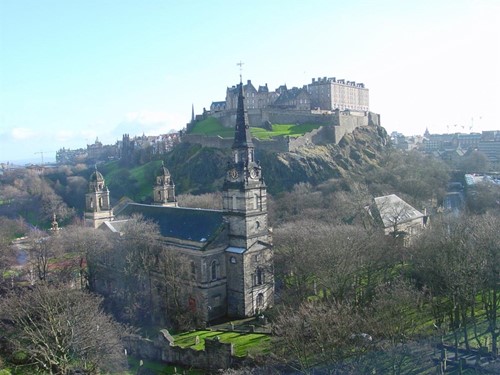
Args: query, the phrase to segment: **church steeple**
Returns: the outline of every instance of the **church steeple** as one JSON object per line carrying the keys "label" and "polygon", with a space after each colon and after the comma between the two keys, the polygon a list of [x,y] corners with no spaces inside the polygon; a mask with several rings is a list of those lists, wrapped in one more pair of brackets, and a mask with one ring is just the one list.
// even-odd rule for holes
{"label": "church steeple", "polygon": [[237,183],[246,187],[260,184],[264,185],[261,173],[260,165],[255,161],[254,152],[254,145],[251,136],[247,112],[244,103],[244,98],[243,85],[240,78],[238,101],[234,140],[232,148],[233,158],[232,163],[228,163],[228,169],[225,184],[233,185]]}
{"label": "church steeple", "polygon": [[254,147],[251,138],[248,119],[248,115],[246,110],[244,106],[244,100],[243,85],[240,78],[238,101],[237,108],[236,120],[235,135],[234,142],[232,147],[233,149],[238,148]]}
{"label": "church steeple", "polygon": [[244,104],[244,98],[243,85],[240,78],[238,101],[234,141],[232,148],[233,160],[229,162],[223,189],[223,205],[224,215],[228,225],[229,246],[226,250],[227,258],[227,282],[228,286],[228,316],[251,316],[272,305],[274,293],[274,277],[272,265],[272,245],[267,220],[267,201],[266,188],[259,163],[254,158],[254,145],[251,138],[247,113]]}

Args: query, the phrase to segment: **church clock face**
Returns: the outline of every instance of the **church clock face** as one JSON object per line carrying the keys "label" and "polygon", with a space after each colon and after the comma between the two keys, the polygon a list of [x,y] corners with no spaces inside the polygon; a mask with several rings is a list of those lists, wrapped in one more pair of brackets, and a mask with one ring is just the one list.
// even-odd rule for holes
{"label": "church clock face", "polygon": [[233,179],[234,180],[238,178],[238,172],[237,170],[233,168],[234,169],[232,169],[228,172],[229,176],[229,178]]}
{"label": "church clock face", "polygon": [[251,169],[250,174],[250,178],[255,179],[257,178],[257,171],[255,169]]}

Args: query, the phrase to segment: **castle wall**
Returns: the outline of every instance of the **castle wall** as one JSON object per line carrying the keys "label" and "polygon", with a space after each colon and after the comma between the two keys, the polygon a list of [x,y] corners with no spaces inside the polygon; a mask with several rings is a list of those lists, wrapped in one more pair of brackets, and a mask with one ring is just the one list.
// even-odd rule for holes
{"label": "castle wall", "polygon": [[219,136],[207,136],[196,134],[187,134],[182,137],[182,142],[190,143],[195,144],[199,144],[205,147],[209,147],[225,149],[230,149],[233,143],[233,139],[229,138],[223,138]]}
{"label": "castle wall", "polygon": [[[249,119],[252,118],[251,126],[261,126],[264,122],[268,121],[272,123],[310,123],[324,125],[305,134],[299,137],[293,137],[283,136],[275,137],[271,140],[265,140],[253,139],[254,144],[257,149],[272,152],[292,152],[301,147],[313,145],[338,144],[345,135],[353,132],[357,127],[364,126],[380,126],[380,115],[372,112],[355,111],[345,112],[337,112],[330,114],[316,114],[309,111],[291,111],[269,110],[249,110]],[[231,138],[222,138],[218,136],[206,136],[194,134],[186,134],[182,139],[183,142],[194,143],[199,144],[205,147],[224,148],[231,148],[233,141]],[[219,119],[224,126],[233,126],[235,119],[235,114],[224,115],[220,113],[212,115]]]}
{"label": "castle wall", "polygon": [[369,120],[368,116],[361,116],[354,114],[349,115],[347,114],[341,113],[339,117],[339,126],[334,127],[335,136],[334,137],[336,141],[335,143],[338,144],[345,134],[351,133],[358,127],[362,126],[366,126],[369,124]]}
{"label": "castle wall", "polygon": [[283,124],[298,124],[307,123],[323,125],[338,125],[338,116],[335,114],[313,114],[310,110],[306,111],[290,111],[273,109],[271,110],[263,110],[261,123],[267,121],[272,123]]}

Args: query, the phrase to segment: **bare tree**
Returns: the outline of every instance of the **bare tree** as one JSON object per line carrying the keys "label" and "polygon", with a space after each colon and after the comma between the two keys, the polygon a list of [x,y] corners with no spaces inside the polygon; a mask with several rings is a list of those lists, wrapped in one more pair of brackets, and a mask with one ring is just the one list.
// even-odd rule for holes
{"label": "bare tree", "polygon": [[153,277],[158,286],[159,294],[162,310],[166,312],[166,318],[179,329],[191,329],[196,326],[200,318],[197,314],[197,312],[190,309],[188,303],[188,297],[196,298],[194,284],[195,282],[191,267],[191,262],[187,256],[178,253],[174,247],[163,246],[158,256],[158,260]]}
{"label": "bare tree", "polygon": [[476,218],[448,218],[440,222],[435,222],[430,230],[425,232],[414,247],[413,260],[419,282],[427,286],[433,297],[433,308],[437,326],[441,327],[447,319],[455,337],[455,346],[458,347],[458,335],[460,329],[463,334],[466,347],[469,348],[470,344],[469,332],[470,322],[475,320],[475,311],[476,299],[484,284],[485,272],[484,274],[485,254],[476,244]]}
{"label": "bare tree", "polygon": [[273,325],[273,350],[276,355],[289,365],[304,373],[311,373],[313,366],[332,364],[337,361],[365,352],[371,344],[368,328],[368,320],[360,315],[352,306],[344,304],[304,303],[298,306],[281,309]]}
{"label": "bare tree", "polygon": [[200,208],[211,209],[216,209],[218,210],[222,209],[222,194],[219,192],[215,192],[213,193],[207,193],[198,195],[186,194],[182,194],[177,196],[179,206],[184,207]]}
{"label": "bare tree", "polygon": [[29,264],[33,273],[34,273],[37,280],[43,281],[48,279],[49,271],[49,260],[56,258],[62,254],[61,248],[55,243],[54,239],[45,232],[34,228],[29,234],[30,243],[29,248]]}
{"label": "bare tree", "polygon": [[125,369],[126,361],[120,338],[123,331],[110,317],[103,313],[100,307],[101,299],[79,290],[72,290],[49,287],[42,283],[30,290],[25,290],[18,294],[12,294],[0,302],[4,328],[10,333],[8,339],[14,347],[28,354],[29,360],[41,370],[50,374],[67,374],[69,370],[80,369],[92,374],[96,374],[103,370],[116,370]]}
{"label": "bare tree", "polygon": [[21,220],[12,220],[4,217],[0,217],[0,292],[7,287],[6,279],[8,271],[11,265],[15,263],[15,254],[11,245],[11,241],[17,237],[25,233],[27,229],[25,223]]}

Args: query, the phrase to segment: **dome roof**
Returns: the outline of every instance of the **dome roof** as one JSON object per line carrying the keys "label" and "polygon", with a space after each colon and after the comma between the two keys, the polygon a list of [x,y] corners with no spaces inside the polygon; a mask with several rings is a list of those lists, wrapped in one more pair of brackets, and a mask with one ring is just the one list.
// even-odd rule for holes
{"label": "dome roof", "polygon": [[90,177],[90,182],[103,182],[104,180],[104,178],[102,174],[96,169],[92,174]]}
{"label": "dome roof", "polygon": [[164,165],[163,160],[161,166],[158,170],[156,175],[157,177],[162,176],[170,176],[170,172],[169,171]]}

